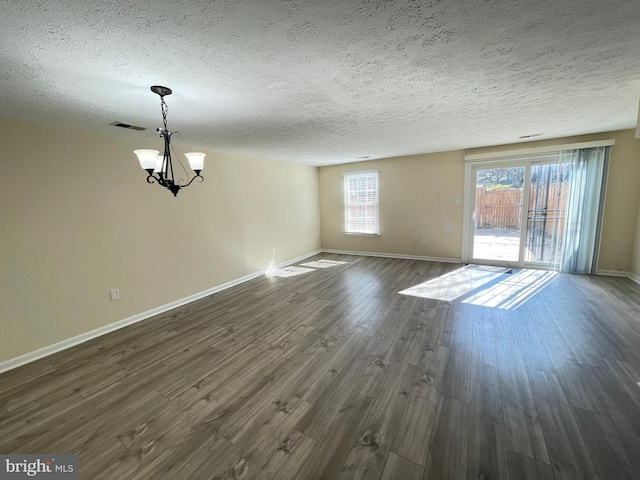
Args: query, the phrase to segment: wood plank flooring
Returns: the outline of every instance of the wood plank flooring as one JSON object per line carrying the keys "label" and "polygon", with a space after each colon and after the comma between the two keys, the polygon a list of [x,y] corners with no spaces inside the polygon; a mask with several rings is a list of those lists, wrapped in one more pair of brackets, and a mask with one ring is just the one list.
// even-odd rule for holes
{"label": "wood plank flooring", "polygon": [[[81,479],[260,479],[482,480],[640,479],[640,293],[640,286],[622,278],[520,272],[506,273],[469,292],[469,285],[454,283],[443,290],[443,276],[464,266],[433,262],[325,254],[306,261],[307,274],[291,269],[284,276],[259,278],[0,375],[0,453],[78,453]],[[435,278],[445,300],[398,294]]]}

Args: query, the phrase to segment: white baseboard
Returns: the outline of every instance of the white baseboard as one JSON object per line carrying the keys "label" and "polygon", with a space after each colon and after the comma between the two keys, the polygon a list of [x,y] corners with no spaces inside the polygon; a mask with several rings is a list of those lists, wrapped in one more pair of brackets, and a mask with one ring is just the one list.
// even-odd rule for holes
{"label": "white baseboard", "polygon": [[606,276],[623,277],[628,278],[636,283],[640,284],[640,275],[637,275],[631,272],[626,271],[612,270],[597,270],[596,274]]}
{"label": "white baseboard", "polygon": [[454,263],[462,263],[460,259],[423,256],[408,255],[402,254],[392,254],[372,252],[350,251],[330,249],[323,249],[322,252],[331,253],[350,255],[368,256],[388,258],[407,259],[439,262]]}
{"label": "white baseboard", "polygon": [[[263,275],[266,271],[259,271],[206,290],[118,321],[76,336],[2,362],[0,362],[0,373],[7,371],[67,349],[95,338],[136,323],[173,309],[187,304],[213,294],[243,283]],[[317,250],[277,265],[283,267],[299,262],[322,252],[322,250]]]}
{"label": "white baseboard", "polygon": [[630,272],[617,270],[606,270],[598,269],[596,273],[598,275],[606,276],[623,277],[630,277],[628,276],[632,274]]}

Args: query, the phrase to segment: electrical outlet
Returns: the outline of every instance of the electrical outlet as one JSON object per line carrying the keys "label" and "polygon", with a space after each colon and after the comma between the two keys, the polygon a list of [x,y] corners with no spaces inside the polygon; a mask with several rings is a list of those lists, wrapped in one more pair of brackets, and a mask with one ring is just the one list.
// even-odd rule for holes
{"label": "electrical outlet", "polygon": [[287,248],[287,244],[284,244],[284,251],[287,251],[288,247]]}
{"label": "electrical outlet", "polygon": [[459,196],[455,198],[455,203],[458,204],[462,204],[462,197],[459,197]]}
{"label": "electrical outlet", "polygon": [[110,291],[110,295],[111,301],[120,300],[119,289],[113,289],[111,290]]}
{"label": "electrical outlet", "polygon": [[444,233],[452,233],[453,231],[453,221],[445,221],[444,224],[443,229]]}
{"label": "electrical outlet", "polygon": [[272,249],[272,254],[275,255],[276,253],[276,249],[274,246]]}
{"label": "electrical outlet", "polygon": [[421,242],[423,246],[424,245],[427,245],[427,240],[426,238],[422,238]]}

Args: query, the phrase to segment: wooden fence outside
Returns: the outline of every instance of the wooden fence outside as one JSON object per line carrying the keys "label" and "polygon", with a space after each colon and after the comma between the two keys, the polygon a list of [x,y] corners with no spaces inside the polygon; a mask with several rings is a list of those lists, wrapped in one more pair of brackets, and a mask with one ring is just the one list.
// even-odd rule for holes
{"label": "wooden fence outside", "polygon": [[531,184],[528,217],[528,230],[534,230],[546,237],[558,235],[562,237],[564,230],[569,183]]}
{"label": "wooden fence outside", "polygon": [[[522,189],[511,187],[500,187],[489,189],[484,186],[476,188],[476,217],[475,224],[477,229],[519,229],[521,214]],[[531,184],[530,199],[530,207],[528,213],[529,228],[541,229],[546,233],[554,230],[561,231],[564,227],[564,221],[567,198],[568,185],[566,183],[550,184]]]}

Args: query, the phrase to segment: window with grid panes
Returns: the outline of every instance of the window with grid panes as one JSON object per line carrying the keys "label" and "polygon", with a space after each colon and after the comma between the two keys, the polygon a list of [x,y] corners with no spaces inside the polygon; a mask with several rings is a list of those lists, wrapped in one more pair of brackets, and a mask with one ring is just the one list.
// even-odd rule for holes
{"label": "window with grid panes", "polygon": [[379,192],[378,171],[366,171],[364,172],[353,172],[344,174],[344,196],[345,218],[345,234],[373,235],[379,235]]}

